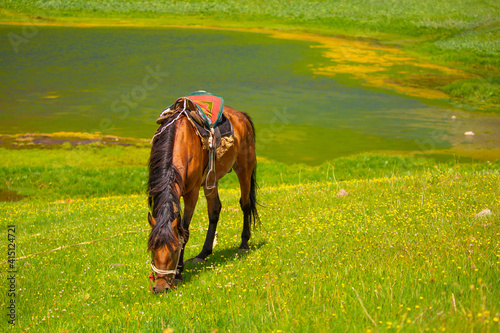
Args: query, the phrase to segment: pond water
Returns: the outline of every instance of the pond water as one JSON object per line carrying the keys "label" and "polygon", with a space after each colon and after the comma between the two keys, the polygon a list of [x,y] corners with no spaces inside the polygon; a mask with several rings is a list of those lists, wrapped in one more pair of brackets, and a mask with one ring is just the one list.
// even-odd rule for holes
{"label": "pond water", "polygon": [[[447,103],[402,95],[390,90],[364,87],[344,73],[340,76],[319,75],[312,67],[329,62],[314,42],[273,38],[266,33],[180,28],[95,27],[41,27],[33,28],[5,25],[0,27],[0,54],[1,58],[0,81],[0,133],[7,134],[34,132],[94,132],[129,137],[150,138],[156,129],[155,118],[178,97],[200,89],[219,94],[225,98],[226,104],[251,114],[257,129],[259,155],[289,163],[299,162],[315,164],[338,157],[363,152],[411,153],[417,152],[431,156],[446,156],[459,155],[483,159],[500,159],[499,117],[491,114],[475,114],[452,109]],[[476,136],[464,136],[465,131],[474,131]]]}

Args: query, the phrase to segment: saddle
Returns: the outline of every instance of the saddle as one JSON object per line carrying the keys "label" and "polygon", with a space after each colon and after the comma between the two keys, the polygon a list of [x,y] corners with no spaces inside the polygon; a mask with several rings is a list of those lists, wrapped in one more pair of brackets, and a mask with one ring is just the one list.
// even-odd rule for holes
{"label": "saddle", "polygon": [[184,113],[195,129],[202,142],[203,149],[209,151],[209,161],[204,173],[203,178],[207,189],[212,189],[216,187],[217,183],[215,171],[215,160],[220,158],[233,144],[234,136],[234,129],[230,121],[223,113],[224,101],[220,96],[203,91],[198,91],[179,98],[169,107],[162,112],[156,121],[158,124],[162,124],[173,116]]}
{"label": "saddle", "polygon": [[216,150],[220,145],[222,138],[233,135],[234,131],[233,127],[230,121],[223,112],[224,102],[223,98],[217,95],[203,91],[198,91],[179,98],[170,106],[161,113],[155,123],[161,124],[174,115],[183,112],[195,127],[203,143],[204,148],[208,149],[208,143],[212,135],[214,141],[212,145]]}

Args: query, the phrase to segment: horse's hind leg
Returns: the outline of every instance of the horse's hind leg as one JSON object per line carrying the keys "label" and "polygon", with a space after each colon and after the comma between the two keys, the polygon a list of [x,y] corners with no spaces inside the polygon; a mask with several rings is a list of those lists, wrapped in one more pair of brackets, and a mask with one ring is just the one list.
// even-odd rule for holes
{"label": "horse's hind leg", "polygon": [[241,236],[242,241],[239,248],[241,252],[249,250],[248,242],[251,236],[251,224],[252,220],[258,219],[256,207],[256,178],[255,162],[245,164],[245,168],[240,165],[236,164],[234,169],[239,179],[241,192],[240,205],[244,215],[243,218],[243,228]]}
{"label": "horse's hind leg", "polygon": [[202,251],[195,257],[203,260],[211,254],[213,250],[213,245],[220,213],[222,207],[217,187],[211,190],[204,188],[205,195],[207,199],[207,203],[209,219],[209,225],[206,237]]}
{"label": "horse's hind leg", "polygon": [[241,208],[243,211],[244,215],[243,224],[243,228],[241,236],[242,240],[238,250],[245,251],[249,250],[249,247],[248,242],[251,237],[251,216],[250,209],[248,204],[244,203],[243,199],[244,198],[240,199],[240,204]]}

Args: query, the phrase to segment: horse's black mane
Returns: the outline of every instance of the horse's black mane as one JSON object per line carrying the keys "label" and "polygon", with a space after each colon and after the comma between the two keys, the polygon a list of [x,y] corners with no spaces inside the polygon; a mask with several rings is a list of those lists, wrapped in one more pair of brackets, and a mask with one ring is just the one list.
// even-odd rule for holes
{"label": "horse's black mane", "polygon": [[171,251],[175,240],[171,224],[175,219],[180,217],[181,211],[179,194],[175,190],[176,184],[180,190],[183,186],[181,177],[178,171],[172,163],[172,156],[176,127],[176,123],[174,119],[172,122],[166,122],[158,128],[153,140],[149,163],[148,198],[148,203],[156,222],[150,233],[148,244],[148,250],[152,251],[166,245]]}

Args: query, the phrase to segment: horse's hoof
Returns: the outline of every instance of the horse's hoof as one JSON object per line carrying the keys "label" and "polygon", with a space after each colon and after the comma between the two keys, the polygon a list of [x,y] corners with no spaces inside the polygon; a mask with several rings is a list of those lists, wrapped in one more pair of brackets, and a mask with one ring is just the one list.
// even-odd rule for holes
{"label": "horse's hoof", "polygon": [[196,257],[194,258],[193,259],[193,264],[197,264],[204,263],[205,261],[205,259]]}
{"label": "horse's hoof", "polygon": [[250,250],[251,249],[239,248],[238,251],[240,254],[244,254],[249,252]]}
{"label": "horse's hoof", "polygon": [[200,263],[204,263],[206,261],[203,259],[198,257],[194,257],[194,258],[189,259],[184,262],[184,264],[189,263],[195,265]]}

